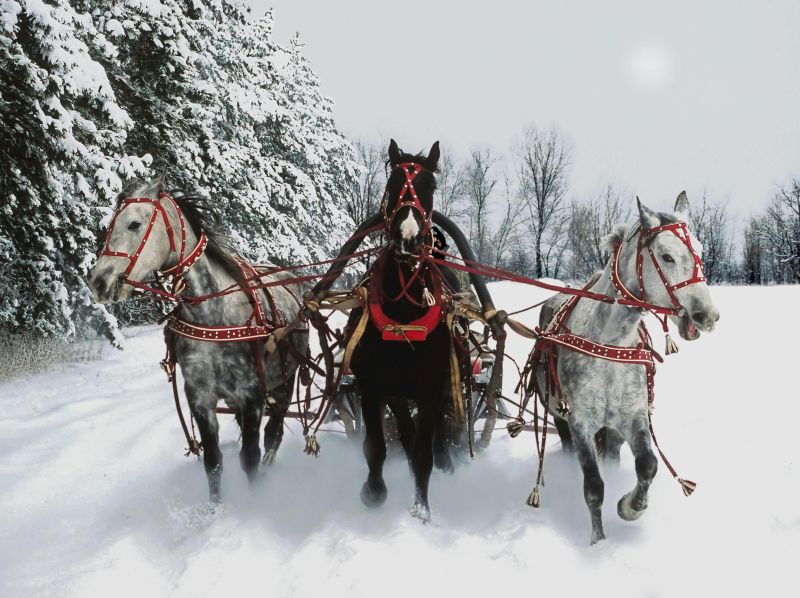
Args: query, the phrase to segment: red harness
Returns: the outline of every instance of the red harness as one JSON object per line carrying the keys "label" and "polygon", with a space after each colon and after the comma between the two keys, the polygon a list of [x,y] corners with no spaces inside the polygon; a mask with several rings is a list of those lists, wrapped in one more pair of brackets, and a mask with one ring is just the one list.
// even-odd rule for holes
{"label": "red harness", "polygon": [[432,214],[427,212],[420,201],[413,184],[414,179],[423,169],[423,165],[411,162],[398,164],[396,168],[402,169],[406,180],[399,193],[396,205],[390,213],[388,211],[388,186],[384,193],[381,203],[381,211],[383,215],[385,229],[389,232],[393,220],[400,209],[405,206],[409,206],[418,212],[422,218],[424,223],[423,228],[423,237],[426,238],[430,230]]}
{"label": "red harness", "polygon": [[[160,192],[157,199],[145,197],[125,199],[114,216],[109,226],[101,255],[129,259],[129,265],[120,277],[120,282],[133,287],[140,292],[149,292],[178,303],[182,301],[181,294],[183,290],[182,278],[204,253],[208,242],[206,235],[201,232],[196,247],[186,256],[186,223],[178,203],[168,193]],[[286,319],[274,303],[273,297],[267,290],[263,289],[272,313],[272,322],[267,319],[253,282],[259,279],[258,273],[253,266],[241,260],[237,260],[243,278],[249,282],[238,290],[246,294],[253,310],[246,323],[239,326],[209,326],[196,324],[172,315],[167,321],[167,329],[179,335],[197,340],[216,342],[240,342],[266,338],[277,328],[285,325]],[[171,252],[176,250],[175,233],[163,201],[170,201],[180,222],[180,247],[177,264],[160,272],[160,278],[170,277],[172,292],[129,278],[153,230],[159,213],[163,219],[169,240]],[[109,241],[118,217],[130,204],[152,204],[154,208],[141,240],[132,254],[121,251],[114,251],[109,248]]]}
{"label": "red harness", "polygon": [[[572,351],[614,362],[645,366],[647,375],[648,403],[652,404],[654,399],[653,388],[654,390],[655,361],[663,362],[662,358],[651,346],[651,339],[644,322],[640,322],[638,331],[640,339],[636,346],[629,347],[601,344],[574,334],[570,331],[565,322],[574,309],[580,297],[572,296],[559,308],[547,330],[542,331],[538,326],[535,330],[539,336],[529,359],[529,363],[532,367],[536,363],[545,363],[546,396],[556,395],[561,402],[562,398],[561,387],[557,372],[557,347],[564,347]],[[594,281],[583,288],[589,289]]]}
{"label": "red harness", "polygon": [[[114,215],[109,226],[100,256],[121,257],[129,260],[128,266],[120,276],[120,284],[126,284],[142,292],[151,292],[157,295],[177,298],[180,293],[180,281],[182,277],[199,259],[203,254],[207,245],[207,237],[201,232],[197,245],[189,254],[185,256],[186,246],[186,228],[182,213],[176,201],[168,193],[160,192],[157,199],[142,197],[125,199],[118,210]],[[162,201],[169,200],[177,213],[180,224],[180,250],[178,254],[178,260],[176,264],[160,273],[160,277],[171,277],[173,293],[169,293],[161,289],[140,281],[133,280],[129,278],[153,230],[155,223],[160,213],[164,222],[170,246],[170,251],[176,251],[174,230]],[[142,238],[133,254],[111,250],[109,246],[111,236],[118,218],[123,211],[132,204],[152,204],[154,208],[144,232]]]}
{"label": "red harness", "polygon": [[[385,297],[382,288],[386,264],[392,257],[386,248],[378,258],[371,274],[369,282],[369,302],[370,318],[374,326],[381,331],[383,341],[425,341],[427,337],[442,321],[442,280],[438,270],[427,268],[424,263],[418,266],[406,282],[402,269],[397,270],[401,285],[401,290],[396,297]],[[418,307],[426,306],[410,294],[414,282],[425,289],[429,283],[433,292],[428,291],[433,303],[421,317],[407,323],[394,320],[385,314],[382,305],[383,299],[393,302],[405,300]]]}
{"label": "red harness", "polygon": [[[677,222],[647,229],[643,229],[640,233],[637,242],[636,268],[640,297],[635,296],[623,283],[618,272],[619,257],[622,249],[622,242],[616,246],[613,256],[612,271],[612,283],[624,298],[637,301],[647,301],[647,295],[644,287],[643,270],[644,257],[643,249],[646,244],[651,261],[660,277],[674,307],[654,306],[651,311],[665,315],[678,315],[683,309],[674,292],[689,285],[705,281],[701,258],[692,246],[687,224],[683,222]],[[670,231],[686,245],[693,257],[694,265],[692,276],[684,281],[671,285],[653,251],[651,241],[653,236],[666,231]]]}

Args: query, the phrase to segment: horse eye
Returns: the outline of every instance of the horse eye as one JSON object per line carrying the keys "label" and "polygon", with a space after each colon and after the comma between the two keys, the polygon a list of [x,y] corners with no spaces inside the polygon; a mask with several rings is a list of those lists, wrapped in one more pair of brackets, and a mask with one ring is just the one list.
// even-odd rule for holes
{"label": "horse eye", "polygon": [[662,254],[662,260],[666,262],[667,263],[674,263],[674,259],[668,254]]}
{"label": "horse eye", "polygon": [[129,224],[128,229],[128,230],[135,231],[139,229],[141,225],[141,222],[133,222]]}

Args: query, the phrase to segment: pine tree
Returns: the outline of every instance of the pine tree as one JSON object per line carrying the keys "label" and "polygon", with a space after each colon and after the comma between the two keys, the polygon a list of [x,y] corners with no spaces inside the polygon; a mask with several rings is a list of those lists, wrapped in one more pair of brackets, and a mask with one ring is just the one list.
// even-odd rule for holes
{"label": "pine tree", "polygon": [[84,278],[97,246],[96,232],[103,213],[95,208],[99,203],[109,203],[121,188],[120,174],[144,173],[146,161],[122,155],[126,133],[133,122],[118,104],[102,67],[91,59],[81,37],[91,32],[92,23],[63,0],[47,4],[37,1],[20,0],[4,2],[0,43],[0,193],[3,198],[0,222],[0,327],[12,331],[24,329],[44,334],[76,334],[75,317],[95,315],[113,326],[113,320],[101,306],[93,306]]}
{"label": "pine tree", "polygon": [[288,264],[323,258],[335,252],[354,225],[340,206],[359,170],[352,146],[334,126],[331,100],[324,96],[296,38],[285,49],[272,41],[272,15],[251,22],[228,1],[74,0],[44,4],[39,0],[4,1],[0,10],[2,74],[0,81],[0,192],[5,199],[0,214],[0,326],[52,334],[75,333],[73,320],[98,315],[113,327],[113,320],[104,309],[92,303],[84,279],[123,179],[166,171],[171,186],[199,191],[212,197],[240,250],[250,258]]}

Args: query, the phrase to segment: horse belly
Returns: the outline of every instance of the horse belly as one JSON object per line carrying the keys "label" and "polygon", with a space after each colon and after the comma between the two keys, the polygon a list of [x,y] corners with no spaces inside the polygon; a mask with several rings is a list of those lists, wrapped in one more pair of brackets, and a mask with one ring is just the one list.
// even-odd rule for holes
{"label": "horse belly", "polygon": [[238,410],[244,407],[245,402],[260,390],[251,343],[212,343],[187,339],[181,339],[176,345],[176,352],[186,385],[193,389],[193,393],[204,406],[214,408],[219,400],[223,400],[229,408]]}

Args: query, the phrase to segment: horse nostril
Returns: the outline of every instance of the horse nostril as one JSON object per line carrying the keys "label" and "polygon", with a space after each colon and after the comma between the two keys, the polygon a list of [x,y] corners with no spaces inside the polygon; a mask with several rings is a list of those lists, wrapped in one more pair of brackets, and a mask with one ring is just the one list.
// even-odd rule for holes
{"label": "horse nostril", "polygon": [[104,296],[107,286],[105,281],[105,277],[101,276],[95,276],[90,282],[90,287],[94,293],[97,298],[101,298]]}
{"label": "horse nostril", "polygon": [[706,312],[695,312],[691,314],[691,319],[696,323],[701,325],[705,324],[705,323],[708,318]]}

